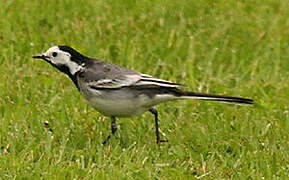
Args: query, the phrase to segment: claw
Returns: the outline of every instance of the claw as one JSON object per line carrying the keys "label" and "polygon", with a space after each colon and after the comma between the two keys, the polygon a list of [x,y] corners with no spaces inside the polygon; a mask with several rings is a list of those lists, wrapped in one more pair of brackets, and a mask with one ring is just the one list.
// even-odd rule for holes
{"label": "claw", "polygon": [[165,143],[169,141],[168,140],[164,140],[160,139],[162,140],[157,140],[157,144],[160,145],[161,143]]}

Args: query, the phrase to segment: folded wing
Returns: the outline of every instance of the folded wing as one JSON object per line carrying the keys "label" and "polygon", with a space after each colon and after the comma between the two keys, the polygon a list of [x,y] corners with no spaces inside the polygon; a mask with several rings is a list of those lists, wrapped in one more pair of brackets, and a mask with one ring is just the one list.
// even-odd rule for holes
{"label": "folded wing", "polygon": [[148,87],[148,86],[155,87],[179,87],[184,85],[156,78],[153,77],[145,74],[131,74],[129,75],[123,76],[119,78],[108,78],[100,79],[96,81],[92,81],[88,83],[91,88],[98,89],[118,89],[124,87],[139,87],[143,86]]}

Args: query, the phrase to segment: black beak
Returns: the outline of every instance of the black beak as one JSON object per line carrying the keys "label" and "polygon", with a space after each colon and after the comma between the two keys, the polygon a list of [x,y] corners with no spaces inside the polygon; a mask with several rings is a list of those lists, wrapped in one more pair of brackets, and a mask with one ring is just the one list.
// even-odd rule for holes
{"label": "black beak", "polygon": [[48,57],[49,59],[49,57],[42,54],[38,55],[32,56],[32,58],[39,59],[41,59],[46,60]]}

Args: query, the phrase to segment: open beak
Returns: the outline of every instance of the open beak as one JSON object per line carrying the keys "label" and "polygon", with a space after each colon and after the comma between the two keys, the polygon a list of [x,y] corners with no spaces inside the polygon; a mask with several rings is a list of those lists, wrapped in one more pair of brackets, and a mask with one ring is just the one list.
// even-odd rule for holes
{"label": "open beak", "polygon": [[48,57],[49,59],[49,57],[42,54],[40,54],[38,55],[32,56],[32,58],[39,59],[47,60]]}

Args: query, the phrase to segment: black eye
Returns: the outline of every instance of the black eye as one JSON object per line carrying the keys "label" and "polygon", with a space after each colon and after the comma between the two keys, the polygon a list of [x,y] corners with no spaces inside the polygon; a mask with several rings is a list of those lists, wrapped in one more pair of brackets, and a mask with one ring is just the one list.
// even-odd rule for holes
{"label": "black eye", "polygon": [[57,52],[53,52],[52,55],[54,57],[58,56],[57,55]]}

